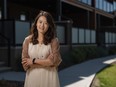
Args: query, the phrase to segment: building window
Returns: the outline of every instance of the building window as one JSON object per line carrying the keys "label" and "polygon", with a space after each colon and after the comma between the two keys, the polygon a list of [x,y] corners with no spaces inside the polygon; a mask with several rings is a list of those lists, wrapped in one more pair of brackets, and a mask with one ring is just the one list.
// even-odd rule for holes
{"label": "building window", "polygon": [[24,13],[20,15],[20,20],[25,21],[26,19],[26,15]]}
{"label": "building window", "polygon": [[2,12],[0,8],[0,19],[2,19]]}

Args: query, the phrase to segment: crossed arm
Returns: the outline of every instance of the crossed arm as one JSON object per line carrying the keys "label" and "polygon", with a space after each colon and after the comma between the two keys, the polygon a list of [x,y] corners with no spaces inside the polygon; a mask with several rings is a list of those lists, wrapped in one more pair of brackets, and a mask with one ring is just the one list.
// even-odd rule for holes
{"label": "crossed arm", "polygon": [[54,38],[51,43],[52,52],[51,53],[46,59],[35,59],[35,61],[33,65],[33,61],[32,63],[33,59],[29,57],[28,53],[28,49],[29,39],[25,39],[23,43],[22,56],[22,63],[24,70],[28,70],[27,69],[35,64],[37,65],[44,66],[56,66],[57,67],[61,62],[62,61],[61,56],[59,50],[60,48],[59,43],[57,38]]}

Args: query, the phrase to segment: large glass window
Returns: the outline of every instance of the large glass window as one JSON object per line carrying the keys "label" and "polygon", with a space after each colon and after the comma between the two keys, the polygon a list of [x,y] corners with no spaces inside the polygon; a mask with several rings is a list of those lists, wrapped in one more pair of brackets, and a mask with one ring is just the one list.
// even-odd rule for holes
{"label": "large glass window", "polygon": [[103,10],[103,0],[99,0],[99,9]]}
{"label": "large glass window", "polygon": [[96,0],[96,8],[99,8],[99,0]]}
{"label": "large glass window", "polygon": [[108,32],[105,32],[105,43],[108,43],[109,39],[108,38]]}
{"label": "large glass window", "polygon": [[114,43],[116,43],[116,34],[115,32]]}
{"label": "large glass window", "polygon": [[65,27],[63,26],[57,25],[57,32],[58,38],[60,43],[65,43]]}
{"label": "large glass window", "polygon": [[72,43],[78,43],[78,29],[76,28],[72,28]]}
{"label": "large glass window", "polygon": [[73,27],[72,30],[72,43],[75,44],[79,44],[77,43],[82,44],[92,44],[96,43],[96,31],[94,30],[82,28],[77,28]]}
{"label": "large glass window", "polygon": [[101,9],[103,9],[103,0],[96,0],[96,8]]}
{"label": "large glass window", "polygon": [[115,38],[116,40],[115,35],[115,33],[112,34],[113,42],[114,44],[115,42]]}
{"label": "large glass window", "polygon": [[90,30],[88,29],[89,30],[85,30],[85,39],[86,43],[90,43]]}
{"label": "large glass window", "polygon": [[84,43],[84,29],[81,29],[80,27],[79,32],[79,43]]}
{"label": "large glass window", "polygon": [[108,11],[106,12],[112,12],[112,8],[111,10],[112,4],[108,2]]}
{"label": "large glass window", "polygon": [[25,37],[29,34],[30,24],[31,23],[27,22],[16,21],[15,24],[15,33],[16,37],[15,38],[16,44],[22,44],[23,41]]}
{"label": "large glass window", "polygon": [[[110,2],[109,2],[106,0],[96,0],[96,8],[101,9],[99,10],[103,10],[107,12],[111,12],[109,13],[113,12],[114,8],[114,6],[113,6],[115,3],[114,4]],[[115,6],[115,8],[116,8],[116,7]]]}
{"label": "large glass window", "polygon": [[107,4],[106,0],[103,0],[103,10],[106,11],[107,11]]}
{"label": "large glass window", "polygon": [[[72,43],[75,44],[73,43],[79,44],[77,43],[82,44],[86,44],[91,43],[92,44],[96,43],[96,31],[94,30],[79,28],[80,29],[74,28],[72,28]],[[108,44],[116,43],[116,33],[109,32],[105,32],[105,43]]]}
{"label": "large glass window", "polygon": [[0,19],[2,19],[2,12],[0,8]]}
{"label": "large glass window", "polygon": [[87,4],[87,0],[82,0],[82,2]]}
{"label": "large glass window", "polygon": [[92,1],[91,3],[91,0],[88,0],[88,4],[91,5]]}
{"label": "large glass window", "polygon": [[110,5],[107,1],[107,12],[111,11],[110,10]]}
{"label": "large glass window", "polygon": [[79,1],[86,4],[91,5],[91,0],[77,0]]}
{"label": "large glass window", "polygon": [[105,32],[105,43],[116,43],[116,33],[109,32]]}
{"label": "large glass window", "polygon": [[116,2],[114,1],[113,3],[114,11],[116,11]]}
{"label": "large glass window", "polygon": [[111,7],[110,11],[113,12],[114,11],[113,4],[111,2]]}
{"label": "large glass window", "polygon": [[91,30],[91,43],[96,43],[96,39],[94,38],[96,38],[96,34],[95,30]]}
{"label": "large glass window", "polygon": [[31,14],[27,11],[21,11],[20,14],[19,19],[23,21],[28,21],[29,19],[29,14]]}
{"label": "large glass window", "polygon": [[110,31],[109,36],[109,43],[112,43],[112,33]]}
{"label": "large glass window", "polygon": [[20,20],[25,21],[26,20],[26,16],[23,12],[21,15],[20,13]]}

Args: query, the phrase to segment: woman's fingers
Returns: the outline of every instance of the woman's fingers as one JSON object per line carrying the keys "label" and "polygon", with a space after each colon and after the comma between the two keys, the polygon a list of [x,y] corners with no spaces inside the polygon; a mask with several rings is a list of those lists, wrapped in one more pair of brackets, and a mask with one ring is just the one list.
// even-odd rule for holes
{"label": "woman's fingers", "polygon": [[28,58],[23,58],[21,63],[25,66],[29,66],[32,65],[32,59]]}
{"label": "woman's fingers", "polygon": [[23,64],[27,62],[27,58],[22,59],[22,62],[21,63]]}
{"label": "woman's fingers", "polygon": [[29,65],[27,62],[23,64],[23,66],[28,67]]}
{"label": "woman's fingers", "polygon": [[23,58],[22,61],[27,61],[27,58]]}
{"label": "woman's fingers", "polygon": [[20,63],[24,64],[27,62],[25,61],[23,61]]}
{"label": "woman's fingers", "polygon": [[23,58],[21,63],[22,63],[23,66],[26,71],[30,66],[28,62],[28,59],[30,58]]}

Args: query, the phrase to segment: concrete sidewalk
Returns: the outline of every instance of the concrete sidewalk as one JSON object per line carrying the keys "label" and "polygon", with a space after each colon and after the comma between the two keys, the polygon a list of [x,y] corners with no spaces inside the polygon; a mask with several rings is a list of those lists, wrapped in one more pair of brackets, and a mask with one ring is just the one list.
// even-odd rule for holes
{"label": "concrete sidewalk", "polygon": [[[61,85],[61,87],[90,87],[90,85],[96,73],[103,68],[109,64],[115,61],[116,61],[116,55],[112,55],[114,56],[110,56],[96,59],[84,62],[80,64],[75,65],[60,71],[59,73],[59,77]],[[17,72],[12,71],[8,72],[0,73],[0,80],[2,79],[6,80],[19,81],[24,81],[25,77],[25,72]]]}
{"label": "concrete sidewalk", "polygon": [[110,56],[96,59],[84,62],[80,64],[78,64],[63,70],[59,72],[60,81],[61,85],[61,87],[90,87],[92,81],[97,72],[101,70],[103,68],[109,64],[110,64],[115,61],[116,61],[116,55],[112,55],[114,56]]}

